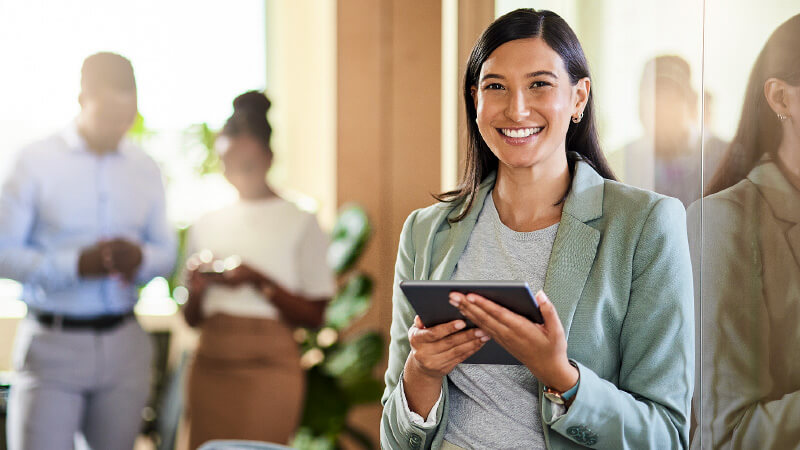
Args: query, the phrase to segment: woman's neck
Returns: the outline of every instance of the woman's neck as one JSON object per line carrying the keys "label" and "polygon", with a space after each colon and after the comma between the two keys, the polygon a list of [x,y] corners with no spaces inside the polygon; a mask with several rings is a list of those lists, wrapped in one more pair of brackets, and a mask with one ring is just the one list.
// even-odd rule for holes
{"label": "woman's neck", "polygon": [[546,167],[539,165],[528,168],[511,168],[500,163],[496,183],[492,193],[492,197],[501,220],[508,227],[515,231],[524,232],[545,228],[560,221],[563,204],[562,200],[570,185],[571,179],[565,152]]}
{"label": "woman's neck", "polygon": [[271,198],[276,196],[275,192],[270,188],[268,184],[264,183],[265,184],[260,184],[250,189],[244,190],[239,190],[239,198],[243,200],[249,200],[247,201],[257,200],[261,200]]}

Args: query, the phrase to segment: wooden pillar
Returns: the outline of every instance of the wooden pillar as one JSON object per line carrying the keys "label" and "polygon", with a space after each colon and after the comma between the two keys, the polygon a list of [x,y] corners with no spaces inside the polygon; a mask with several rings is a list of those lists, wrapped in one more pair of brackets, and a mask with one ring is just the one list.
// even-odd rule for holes
{"label": "wooden pillar", "polygon": [[[411,211],[434,203],[430,195],[440,189],[441,61],[441,2],[426,0],[340,0],[337,4],[337,136],[336,198],[339,205],[354,201],[365,207],[373,224],[373,234],[359,267],[373,277],[375,285],[372,309],[354,328],[354,332],[366,329],[379,329],[387,339],[391,318],[391,297],[395,258],[402,224]],[[381,407],[374,405],[357,409],[350,419],[352,424],[369,433],[377,442]],[[385,368],[383,364],[379,369],[381,376]]]}
{"label": "wooden pillar", "polygon": [[457,126],[458,134],[458,177],[462,176],[467,144],[467,130],[465,121],[464,102],[462,89],[467,62],[474,44],[482,33],[495,18],[495,0],[458,0],[458,81],[459,85],[458,100],[458,122]]}

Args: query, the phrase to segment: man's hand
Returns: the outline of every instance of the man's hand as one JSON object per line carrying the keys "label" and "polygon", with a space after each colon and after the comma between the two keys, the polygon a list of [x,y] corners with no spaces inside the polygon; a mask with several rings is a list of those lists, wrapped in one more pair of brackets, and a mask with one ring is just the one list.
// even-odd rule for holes
{"label": "man's hand", "polygon": [[78,273],[83,278],[90,278],[103,277],[109,275],[110,271],[110,261],[107,261],[104,257],[101,246],[99,243],[90,247],[84,248],[80,255],[78,265]]}
{"label": "man's hand", "polygon": [[80,276],[85,278],[102,277],[112,275],[118,275],[122,277],[128,282],[133,282],[137,272],[142,262],[143,256],[141,248],[137,244],[121,238],[101,241],[94,245],[83,250],[79,258],[78,269]]}

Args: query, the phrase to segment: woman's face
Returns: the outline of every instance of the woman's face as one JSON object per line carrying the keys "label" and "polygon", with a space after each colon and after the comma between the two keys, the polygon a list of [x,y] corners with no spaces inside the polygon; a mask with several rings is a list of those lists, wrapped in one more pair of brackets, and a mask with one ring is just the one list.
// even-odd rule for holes
{"label": "woman's face", "polygon": [[795,148],[800,148],[800,86],[793,86],[787,83],[786,104],[787,102],[787,120],[789,131],[792,137]]}
{"label": "woman's face", "polygon": [[218,138],[215,146],[223,164],[223,173],[227,180],[239,191],[240,195],[245,195],[263,190],[266,175],[271,163],[271,157],[257,140],[250,136],[244,135],[230,137],[222,135]]}
{"label": "woman's face", "polygon": [[477,86],[473,86],[472,93],[477,113],[477,124],[481,135],[493,153],[504,165],[514,168],[526,168],[543,164],[548,167],[564,163],[565,143],[566,135],[572,116],[582,112],[588,98],[590,83],[587,77],[572,86],[562,58],[540,38],[512,40],[497,48],[482,65]]}

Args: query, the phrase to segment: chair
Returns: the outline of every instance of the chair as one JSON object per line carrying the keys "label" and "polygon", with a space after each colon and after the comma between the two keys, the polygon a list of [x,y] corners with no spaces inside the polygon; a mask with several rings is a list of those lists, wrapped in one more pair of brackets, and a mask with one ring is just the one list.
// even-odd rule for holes
{"label": "chair", "polygon": [[198,450],[291,450],[291,447],[266,442],[239,440],[213,440],[205,443],[198,448]]}
{"label": "chair", "polygon": [[185,388],[185,380],[191,353],[185,350],[181,355],[176,368],[166,377],[166,381],[158,403],[156,418],[154,428],[155,434],[157,438],[157,450],[173,450],[184,405],[183,392]]}

